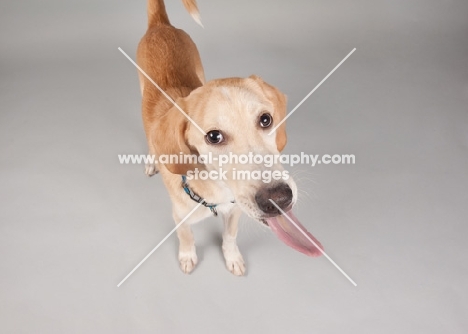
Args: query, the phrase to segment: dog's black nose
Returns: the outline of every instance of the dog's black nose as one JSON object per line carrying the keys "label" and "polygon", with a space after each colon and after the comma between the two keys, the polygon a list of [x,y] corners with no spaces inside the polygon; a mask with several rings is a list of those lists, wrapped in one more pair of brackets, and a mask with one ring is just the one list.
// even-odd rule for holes
{"label": "dog's black nose", "polygon": [[268,214],[280,214],[279,210],[271,203],[270,199],[274,201],[282,210],[285,210],[292,202],[293,195],[290,187],[287,184],[283,183],[272,187],[265,187],[259,190],[255,196],[255,200],[260,210]]}

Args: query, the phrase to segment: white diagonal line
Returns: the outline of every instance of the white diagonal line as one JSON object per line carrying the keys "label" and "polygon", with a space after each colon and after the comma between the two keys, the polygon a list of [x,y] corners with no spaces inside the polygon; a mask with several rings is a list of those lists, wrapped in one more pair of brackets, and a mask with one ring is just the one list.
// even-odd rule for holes
{"label": "white diagonal line", "polygon": [[358,286],[357,285],[340,267],[323,251],[321,247],[320,247],[301,229],[299,227],[272,199],[269,199],[272,204],[281,212],[283,216],[287,218],[304,236],[329,260],[354,286]]}
{"label": "white diagonal line", "polygon": [[328,78],[353,54],[356,49],[355,47],[334,69],[310,92],[288,115],[271,130],[268,134],[269,135],[270,135],[284,122],[312,95]]}
{"label": "white diagonal line", "polygon": [[189,116],[184,111],[180,106],[176,104],[174,100],[163,90],[162,89],[151,77],[142,70],[134,60],[129,57],[119,46],[118,49],[135,67],[153,84],[170,102],[188,119],[199,131],[203,133],[203,135],[206,135],[206,132],[199,127],[197,123]]}
{"label": "white diagonal line", "polygon": [[147,260],[161,245],[164,242],[185,222],[201,204],[202,203],[198,203],[194,208],[181,222],[177,224],[175,228],[163,239],[159,242],[157,246],[153,248],[149,254],[145,256],[135,268],[116,286],[118,287],[126,281],[128,277],[129,277]]}

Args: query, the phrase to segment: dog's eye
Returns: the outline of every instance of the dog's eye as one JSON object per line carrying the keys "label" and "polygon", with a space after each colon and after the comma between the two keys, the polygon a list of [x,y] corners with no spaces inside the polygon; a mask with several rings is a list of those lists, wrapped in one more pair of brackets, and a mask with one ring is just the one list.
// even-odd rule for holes
{"label": "dog's eye", "polygon": [[259,119],[259,123],[262,128],[267,128],[271,126],[272,122],[272,116],[270,114],[266,113],[265,113],[261,115]]}
{"label": "dog's eye", "polygon": [[224,138],[221,132],[217,130],[212,130],[207,133],[206,137],[205,137],[207,142],[210,144],[219,144],[223,142],[224,140]]}

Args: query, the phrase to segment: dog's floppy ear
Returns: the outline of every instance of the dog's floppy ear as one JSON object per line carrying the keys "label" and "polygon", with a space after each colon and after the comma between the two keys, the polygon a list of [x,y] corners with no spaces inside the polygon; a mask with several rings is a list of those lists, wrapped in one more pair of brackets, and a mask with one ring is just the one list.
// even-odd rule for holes
{"label": "dog's floppy ear", "polygon": [[[202,168],[194,161],[186,160],[187,163],[180,159],[181,155],[191,155],[197,153],[192,151],[187,143],[186,135],[189,124],[188,120],[176,107],[172,107],[162,117],[157,120],[155,125],[150,131],[150,143],[152,151],[156,153],[159,161],[172,173],[184,175],[190,170],[194,170],[196,168]],[[163,154],[167,157],[166,161],[162,161],[161,157]],[[172,154],[174,160],[170,160]],[[177,156],[177,161],[175,156]]]}
{"label": "dog's floppy ear", "polygon": [[[255,75],[252,75],[248,77],[254,80],[261,88],[266,98],[273,103],[275,110],[273,117],[274,121],[273,126],[283,120],[286,115],[287,101],[286,95],[282,93],[275,87],[269,84],[264,81],[259,77]],[[287,142],[286,129],[285,121],[283,122],[276,131],[276,143],[278,151],[281,152],[284,148]]]}

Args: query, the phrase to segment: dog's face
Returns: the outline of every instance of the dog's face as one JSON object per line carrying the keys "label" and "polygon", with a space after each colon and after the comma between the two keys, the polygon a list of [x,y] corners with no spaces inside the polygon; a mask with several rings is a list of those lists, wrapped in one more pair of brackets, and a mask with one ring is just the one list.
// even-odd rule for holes
{"label": "dog's face", "polygon": [[[264,160],[258,163],[260,156],[272,157],[282,151],[286,143],[285,123],[270,135],[271,130],[286,116],[286,97],[277,89],[255,76],[244,79],[237,78],[214,80],[195,90],[187,97],[178,101],[182,109],[207,133],[206,137],[178,111],[170,119],[172,124],[160,124],[159,128],[167,133],[163,141],[155,145],[164,151],[157,154],[195,154],[208,156],[211,152],[213,160],[202,165],[179,164],[165,165],[168,170],[176,174],[186,174],[195,167],[209,171],[223,171],[225,179],[221,181],[230,189],[237,203],[248,215],[257,220],[265,222],[265,218],[278,215],[280,211],[270,202],[270,198],[281,208],[286,211],[290,209],[297,199],[297,188],[292,178],[286,173],[279,161]],[[245,163],[242,156],[250,159],[253,163]],[[221,161],[220,156],[232,158]]]}

